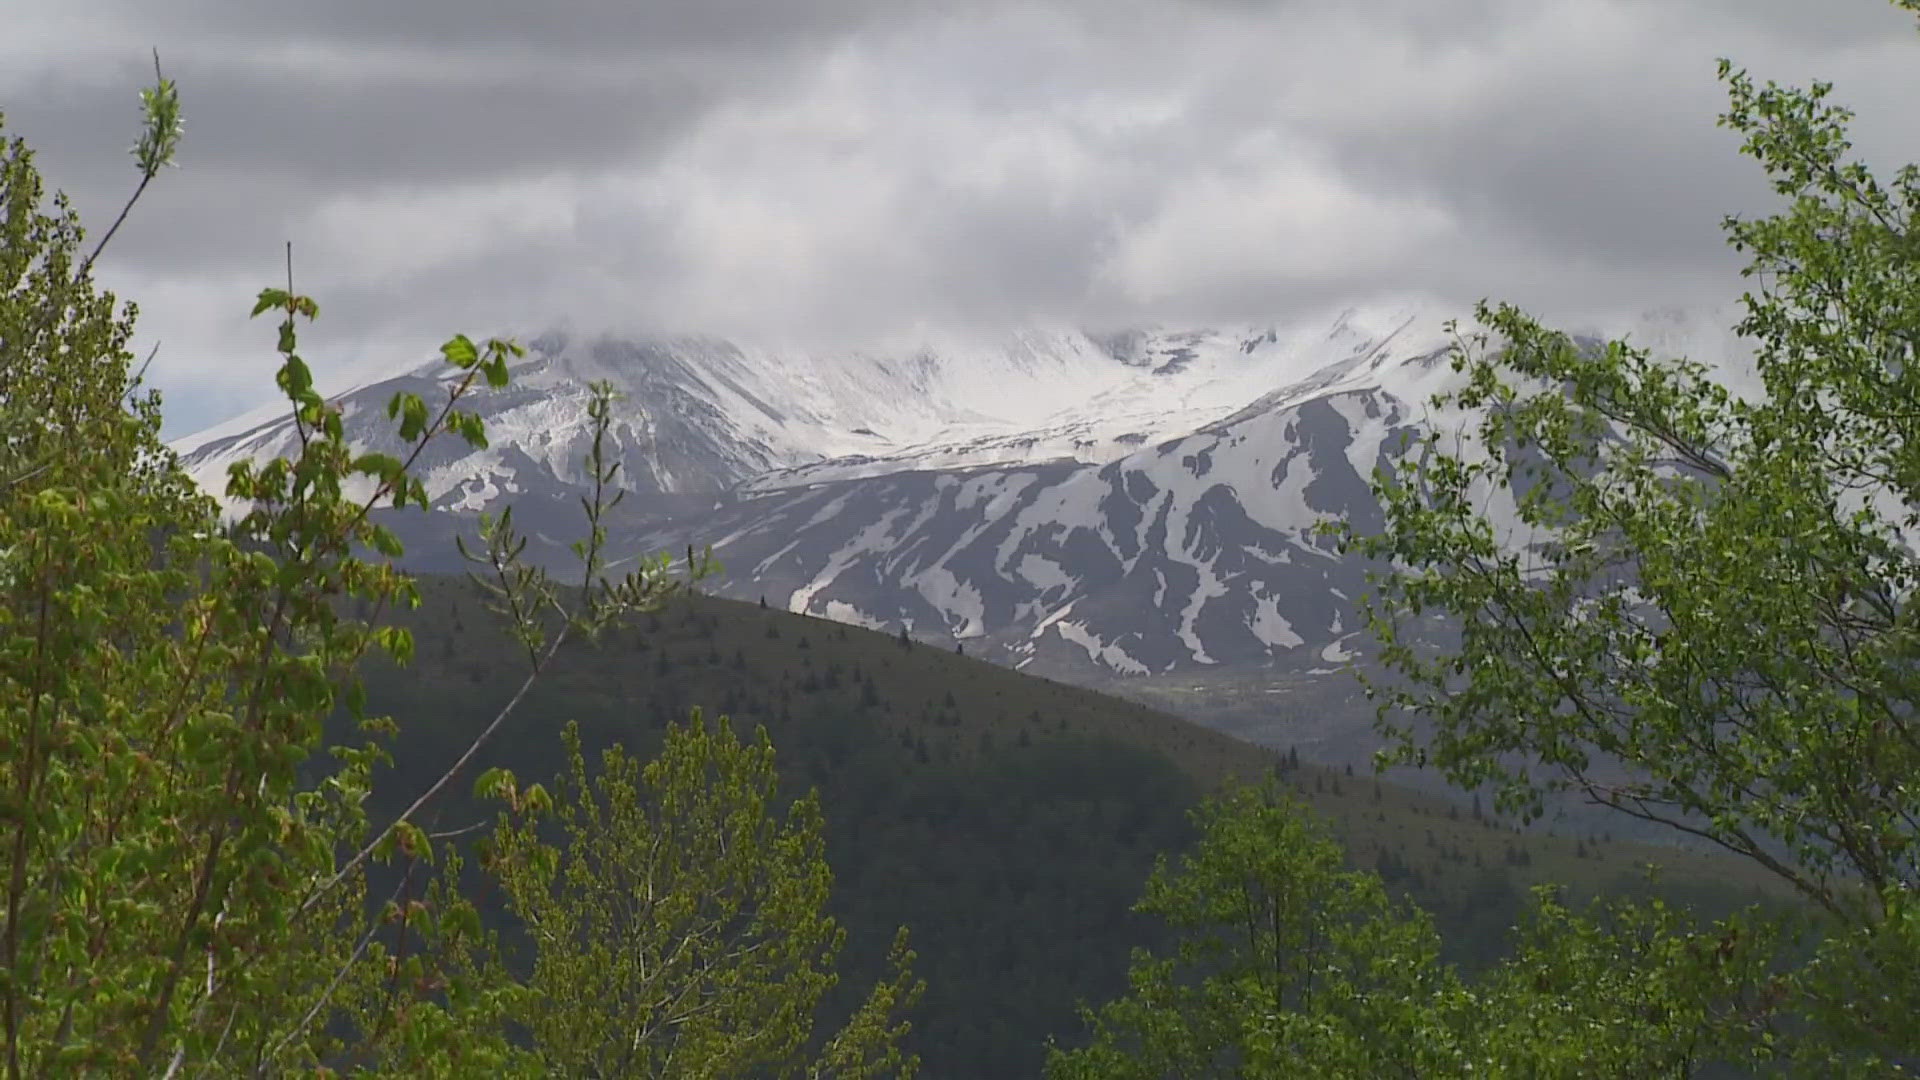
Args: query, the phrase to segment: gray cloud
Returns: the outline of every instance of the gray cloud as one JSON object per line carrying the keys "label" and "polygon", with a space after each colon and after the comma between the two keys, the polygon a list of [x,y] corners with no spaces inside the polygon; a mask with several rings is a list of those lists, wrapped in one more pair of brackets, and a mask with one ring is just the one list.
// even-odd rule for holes
{"label": "gray cloud", "polygon": [[1272,0],[984,0],[964,6],[920,0],[581,0],[543,5],[445,0],[77,5],[23,0],[0,43],[0,108],[90,222],[105,223],[130,188],[134,106],[153,45],[181,84],[189,122],[181,156],[116,241],[101,278],[142,305],[142,341],[165,340],[154,371],[169,400],[169,430],[183,433],[270,397],[271,329],[245,321],[249,296],[282,273],[282,241],[295,242],[297,283],[323,306],[305,349],[333,382],[423,355],[448,331],[530,333],[551,322],[641,331],[691,330],[806,343],[854,343],[926,329],[981,329],[1040,319],[1107,325],[1141,321],[1262,320],[1383,294],[1420,293],[1459,303],[1494,295],[1564,314],[1723,297],[1739,288],[1718,220],[1772,205],[1761,175],[1713,121],[1725,101],[1712,67],[1721,54],[1781,81],[1836,80],[1868,158],[1887,167],[1920,157],[1904,108],[1920,88],[1913,20],[1880,0]]}

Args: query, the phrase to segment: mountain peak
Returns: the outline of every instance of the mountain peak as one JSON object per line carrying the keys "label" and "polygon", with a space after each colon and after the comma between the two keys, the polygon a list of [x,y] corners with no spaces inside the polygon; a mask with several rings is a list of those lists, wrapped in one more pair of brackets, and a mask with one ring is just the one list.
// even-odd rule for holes
{"label": "mountain peak", "polygon": [[[497,448],[441,462],[428,485],[432,498],[479,485],[500,495],[512,493],[528,468],[558,483],[577,483],[586,441],[588,385],[604,379],[618,392],[612,433],[627,486],[666,493],[721,492],[745,485],[761,488],[905,468],[963,468],[1046,460],[1110,461],[1141,445],[1189,433],[1391,340],[1407,326],[1404,308],[1348,309],[1330,320],[1217,328],[1140,327],[1100,333],[1035,325],[995,335],[924,335],[920,345],[886,350],[781,350],[701,335],[627,336],[556,326],[535,334],[508,390],[475,398]],[[288,452],[295,436],[283,414],[267,409],[175,443],[204,484],[216,488],[230,460]],[[350,426],[356,439],[370,446],[386,438],[376,422],[387,397],[404,385],[424,393],[441,374],[437,358],[339,396],[364,423]]]}
{"label": "mountain peak", "polygon": [[[719,588],[841,621],[969,643],[974,654],[1057,674],[1136,677],[1249,664],[1318,673],[1347,655],[1355,630],[1348,599],[1365,588],[1364,569],[1332,553],[1315,526],[1335,516],[1366,526],[1381,515],[1368,484],[1375,468],[1392,464],[1402,439],[1460,418],[1433,415],[1426,403],[1451,381],[1447,308],[1411,302],[1353,307],[1313,319],[1205,328],[1025,328],[994,336],[935,335],[887,349],[786,349],[698,336],[621,336],[559,328],[537,335],[511,386],[474,397],[492,444],[479,452],[443,439],[421,458],[424,487],[438,512],[413,528],[410,550],[430,566],[466,515],[511,498],[544,557],[564,561],[564,546],[543,537],[572,535],[590,435],[588,383],[605,378],[619,392],[609,434],[624,486],[656,497],[622,504],[619,541],[655,551],[708,542],[731,571]],[[211,488],[236,458],[291,453],[296,435],[282,416],[183,441],[187,466]],[[1717,314],[1662,311],[1618,322],[1637,343],[1714,362],[1733,348]],[[426,365],[341,397],[349,437],[361,448],[395,450],[383,405],[396,389],[439,394],[438,370]]]}

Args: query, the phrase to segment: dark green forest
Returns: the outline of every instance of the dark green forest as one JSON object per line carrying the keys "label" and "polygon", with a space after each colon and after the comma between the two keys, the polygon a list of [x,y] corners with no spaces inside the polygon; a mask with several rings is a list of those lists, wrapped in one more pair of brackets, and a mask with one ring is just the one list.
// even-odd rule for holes
{"label": "dark green forest", "polygon": [[[1222,784],[1276,775],[1331,821],[1353,860],[1437,916],[1449,960],[1475,970],[1506,953],[1532,883],[1565,881],[1577,896],[1647,893],[1646,863],[1666,866],[1656,891],[1715,912],[1784,893],[1766,877],[1730,859],[1638,844],[1517,829],[1467,802],[1414,792],[1351,770],[1315,767],[1144,707],[877,632],[717,597],[685,594],[591,644],[569,646],[471,768],[508,765],[526,780],[548,778],[563,767],[559,726],[574,720],[590,753],[617,742],[644,760],[658,751],[663,731],[697,707],[768,729],[788,796],[820,791],[834,888],[830,909],[849,929],[840,984],[823,1005],[818,1030],[831,1031],[882,972],[894,926],[909,926],[927,988],[906,1041],[931,1079],[1037,1074],[1049,1036],[1073,1046],[1083,1037],[1075,1008],[1123,993],[1130,949],[1168,944],[1164,924],[1131,911],[1157,856],[1188,850],[1195,836],[1188,811]],[[370,710],[409,718],[392,749],[397,768],[377,789],[375,813],[396,811],[451,760],[519,682],[514,643],[463,578],[426,579],[423,606],[402,616],[418,643],[409,665],[371,664],[366,675]],[[491,817],[457,785],[434,827],[451,830]]]}

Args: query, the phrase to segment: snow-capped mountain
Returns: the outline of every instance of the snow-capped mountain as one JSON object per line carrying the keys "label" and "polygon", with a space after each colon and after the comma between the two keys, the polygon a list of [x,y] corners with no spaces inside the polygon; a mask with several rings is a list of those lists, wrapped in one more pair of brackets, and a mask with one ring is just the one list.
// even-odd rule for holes
{"label": "snow-capped mountain", "polygon": [[[1378,521],[1367,478],[1409,437],[1462,418],[1430,416],[1426,401],[1449,380],[1447,310],[1415,304],[1360,309],[1284,326],[1107,334],[1038,329],[990,341],[943,341],[896,353],[823,354],[760,350],[707,338],[640,342],[550,335],[534,340],[510,387],[475,399],[493,444],[480,452],[448,439],[423,458],[428,492],[441,514],[405,520],[418,563],[445,566],[451,530],[470,527],[466,515],[508,501],[553,556],[576,534],[588,382],[606,378],[622,393],[612,430],[625,484],[645,496],[626,500],[615,541],[640,551],[710,544],[727,568],[717,591],[813,614],[965,645],[976,654],[1064,676],[1156,675],[1210,668],[1332,669],[1357,642],[1351,601],[1364,587],[1364,568],[1336,555],[1314,527],[1331,516]],[[184,440],[176,447],[201,481],[216,489],[233,459],[287,452],[294,434],[283,419]],[[1734,355],[1729,319],[1665,312],[1635,320],[1631,337],[1703,358]],[[383,404],[397,388],[429,394],[443,374],[429,365],[342,395],[350,436],[364,446],[391,445]]]}
{"label": "snow-capped mountain", "polygon": [[[1328,325],[1191,332],[1142,331],[1096,336],[1076,331],[1028,331],[991,340],[941,340],[894,354],[773,351],[696,337],[644,342],[550,334],[534,339],[509,388],[475,400],[498,450],[471,456],[450,445],[432,464],[429,491],[436,499],[460,488],[468,507],[545,482],[577,482],[589,428],[585,406],[591,381],[609,380],[623,397],[612,433],[628,487],[651,493],[723,492],[745,484],[761,489],[916,468],[956,468],[1021,461],[1108,461],[1138,446],[1191,432],[1327,365],[1382,347],[1414,324],[1438,322],[1420,307],[1347,314]],[[288,453],[296,436],[284,417],[274,416],[176,442],[201,480],[214,487],[233,459]],[[447,370],[435,361],[343,395],[348,425],[371,445],[381,440],[386,399],[398,388],[430,395]]]}

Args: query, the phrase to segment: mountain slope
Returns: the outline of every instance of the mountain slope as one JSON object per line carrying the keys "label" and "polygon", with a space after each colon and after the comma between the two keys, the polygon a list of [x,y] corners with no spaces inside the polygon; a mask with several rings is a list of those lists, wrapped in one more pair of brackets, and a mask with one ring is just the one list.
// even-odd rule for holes
{"label": "mountain slope", "polygon": [[1313,528],[1327,517],[1378,518],[1366,479],[1400,438],[1420,432],[1400,400],[1375,388],[1318,391],[1302,403],[1281,402],[1101,465],[1073,462],[987,467],[961,472],[912,471],[748,494],[649,536],[653,547],[698,534],[709,540],[736,580],[793,610],[975,645],[996,658],[1065,672],[1079,662],[1126,674],[1161,673],[1188,666],[1331,662],[1353,626],[1344,599],[1358,594],[1363,567],[1337,558]]}
{"label": "mountain slope", "polygon": [[[428,494],[442,514],[402,523],[418,566],[450,566],[449,533],[471,527],[467,515],[512,500],[540,558],[564,562],[565,541],[575,535],[588,382],[606,378],[622,392],[612,432],[625,483],[638,492],[614,523],[616,541],[638,551],[710,544],[728,569],[719,590],[787,608],[967,646],[982,657],[1085,681],[1230,669],[1308,674],[1333,670],[1357,644],[1351,602],[1363,587],[1365,568],[1337,558],[1314,528],[1328,518],[1379,521],[1367,480],[1411,439],[1460,426],[1464,417],[1433,415],[1424,402],[1451,379],[1445,310],[1406,304],[1345,312],[1332,319],[1257,329],[1128,332],[1030,331],[984,343],[952,341],[885,354],[782,353],[693,338],[654,342],[538,337],[510,388],[477,399],[494,444],[481,452],[443,441],[425,456]],[[1660,349],[1726,360],[1737,355],[1723,318],[1665,311],[1635,320],[1632,335]],[[210,487],[237,457],[286,452],[294,436],[283,421],[182,444],[188,466]],[[388,445],[382,404],[397,389],[432,392],[434,377],[418,370],[344,395],[349,437],[366,446]]]}

